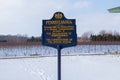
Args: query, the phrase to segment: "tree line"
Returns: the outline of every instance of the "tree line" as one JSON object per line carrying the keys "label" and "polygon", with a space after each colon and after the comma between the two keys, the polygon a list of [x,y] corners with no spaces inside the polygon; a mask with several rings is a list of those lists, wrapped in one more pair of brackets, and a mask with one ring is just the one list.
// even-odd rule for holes
{"label": "tree line", "polygon": [[[94,34],[93,32],[89,31],[83,33],[81,37],[78,37],[78,42],[83,42],[98,41],[120,41],[120,36],[119,32],[113,31],[115,32],[109,31],[110,32],[103,30],[98,33],[100,34]],[[36,36],[28,37],[26,36],[28,35],[0,35],[0,42],[41,42],[42,41],[41,36],[35,37]]]}
{"label": "tree line", "polygon": [[41,42],[41,37],[35,37],[33,36],[29,38],[28,37],[27,42]]}
{"label": "tree line", "polygon": [[115,31],[114,33],[112,32],[106,32],[105,30],[101,30],[103,31],[100,31],[100,33],[96,35],[92,34],[90,36],[90,41],[120,41],[120,34],[119,33]]}
{"label": "tree line", "polygon": [[18,42],[16,43],[21,42],[41,42],[41,37],[37,37],[31,36],[33,37],[28,37],[25,35],[0,35],[0,42]]}

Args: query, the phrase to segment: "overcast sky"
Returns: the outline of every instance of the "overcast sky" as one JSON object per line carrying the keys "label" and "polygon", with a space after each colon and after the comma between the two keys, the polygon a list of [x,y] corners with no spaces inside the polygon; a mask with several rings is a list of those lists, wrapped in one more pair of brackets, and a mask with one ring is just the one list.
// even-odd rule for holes
{"label": "overcast sky", "polygon": [[7,35],[9,34],[14,35],[18,34],[32,36],[41,36],[42,30],[42,20],[44,19],[48,19],[52,18],[53,14],[58,11],[59,11],[63,12],[67,19],[76,19],[77,28],[77,32],[78,36],[79,36],[85,32],[90,31],[95,32],[93,33],[98,33],[102,30],[111,31],[116,31],[120,32],[120,13],[112,13],[112,14],[107,11],[107,9],[115,7],[120,6],[120,0],[0,0],[0,35]]}

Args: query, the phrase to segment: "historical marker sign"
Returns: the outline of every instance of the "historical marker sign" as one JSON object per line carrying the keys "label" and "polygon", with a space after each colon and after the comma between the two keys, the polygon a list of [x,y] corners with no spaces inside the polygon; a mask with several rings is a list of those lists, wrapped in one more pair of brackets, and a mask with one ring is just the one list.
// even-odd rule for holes
{"label": "historical marker sign", "polygon": [[52,47],[57,48],[58,44],[61,48],[75,46],[77,44],[77,40],[76,27],[76,23],[75,19],[66,19],[63,13],[61,12],[56,12],[52,18],[53,19],[47,20],[43,20],[42,31],[42,43],[43,45]]}
{"label": "historical marker sign", "polygon": [[75,46],[77,44],[77,40],[76,27],[76,23],[75,19],[66,19],[63,13],[61,12],[56,12],[53,17],[52,19],[48,20],[43,20],[42,31],[42,43],[43,45],[52,47],[57,48],[58,52],[58,80],[61,80],[61,49],[67,47]]}

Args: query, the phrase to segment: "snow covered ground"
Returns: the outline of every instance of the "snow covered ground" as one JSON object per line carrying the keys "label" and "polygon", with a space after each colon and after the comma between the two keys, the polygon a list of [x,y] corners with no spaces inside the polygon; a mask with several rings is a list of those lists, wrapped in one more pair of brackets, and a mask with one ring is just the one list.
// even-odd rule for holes
{"label": "snow covered ground", "polygon": [[[49,56],[53,55],[52,56],[57,54],[57,49],[51,48],[52,47],[40,46],[12,46],[14,47],[8,46],[0,46],[0,58],[5,57],[9,57],[24,56],[30,56],[34,54],[36,54],[42,56]],[[78,45],[74,47],[65,48],[61,50],[63,51],[61,51],[63,55],[74,54],[72,53],[77,54],[85,53],[84,54],[88,53],[91,54],[91,53],[98,54],[104,54],[106,52],[116,53],[116,52],[120,53],[120,45]]]}
{"label": "snow covered ground", "polygon": [[[91,56],[62,56],[62,80],[120,80],[120,56],[116,55],[95,55]],[[38,58],[32,58],[14,59],[0,59],[0,80],[57,80],[57,57],[40,57]]]}

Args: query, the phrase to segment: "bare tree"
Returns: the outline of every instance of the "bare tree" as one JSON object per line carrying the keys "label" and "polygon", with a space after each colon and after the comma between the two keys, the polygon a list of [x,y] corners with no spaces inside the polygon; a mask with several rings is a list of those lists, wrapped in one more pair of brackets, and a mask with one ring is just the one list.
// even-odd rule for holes
{"label": "bare tree", "polygon": [[6,40],[8,42],[27,42],[27,37],[26,36],[18,35],[0,35],[0,41]]}
{"label": "bare tree", "polygon": [[86,32],[83,33],[81,38],[84,40],[89,40],[91,35],[94,33],[90,31]]}
{"label": "bare tree", "polygon": [[106,33],[106,31],[104,30],[102,30],[98,33],[101,35],[105,35]]}
{"label": "bare tree", "polygon": [[120,33],[116,31],[115,30],[113,35],[116,36],[120,35],[118,34]]}

